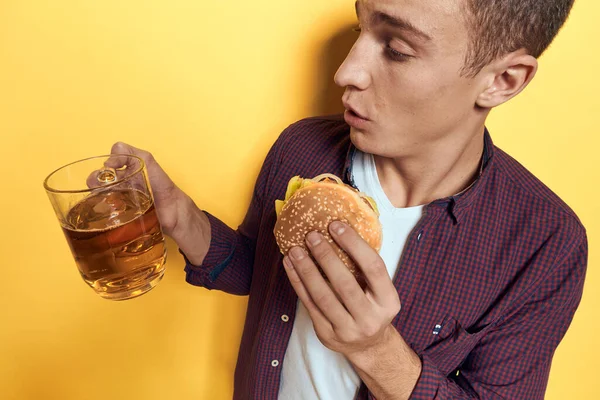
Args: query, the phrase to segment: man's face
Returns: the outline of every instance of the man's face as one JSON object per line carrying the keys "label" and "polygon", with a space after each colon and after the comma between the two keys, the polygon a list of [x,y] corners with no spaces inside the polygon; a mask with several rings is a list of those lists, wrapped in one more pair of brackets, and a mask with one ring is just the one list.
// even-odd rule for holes
{"label": "man's face", "polygon": [[461,76],[469,39],[464,14],[462,0],[358,0],[356,4],[361,31],[360,35],[335,77],[336,83],[346,89],[343,99],[346,108],[353,111],[346,111],[345,118],[350,125],[352,142],[361,150],[387,157],[415,156],[434,146],[444,146],[450,137],[464,135],[466,130],[474,128],[476,118],[481,118],[481,113],[476,112],[475,101],[482,87],[481,77],[468,78]]}

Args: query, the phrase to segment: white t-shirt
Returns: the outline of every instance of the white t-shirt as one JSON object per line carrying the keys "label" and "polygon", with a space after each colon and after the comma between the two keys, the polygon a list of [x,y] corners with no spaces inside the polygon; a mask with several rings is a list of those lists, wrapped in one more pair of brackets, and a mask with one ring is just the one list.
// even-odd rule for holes
{"label": "white t-shirt", "polygon": [[[353,399],[361,383],[360,378],[346,358],[341,354],[330,350],[323,345],[316,336],[312,322],[306,309],[299,300],[292,333],[284,359],[279,394],[281,400],[306,400],[310,399],[337,400]],[[423,206],[404,208],[395,208],[385,194],[379,181],[373,155],[364,153],[357,150],[352,167],[354,181],[359,190],[374,198],[378,206],[383,230],[383,243],[379,253],[387,267],[390,277],[394,276],[408,236],[421,217]]]}

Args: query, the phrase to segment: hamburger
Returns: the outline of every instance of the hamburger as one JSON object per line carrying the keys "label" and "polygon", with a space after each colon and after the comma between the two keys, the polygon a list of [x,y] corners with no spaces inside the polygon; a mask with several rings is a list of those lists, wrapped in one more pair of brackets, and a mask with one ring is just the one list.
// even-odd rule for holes
{"label": "hamburger", "polygon": [[284,200],[276,200],[275,204],[277,219],[274,230],[275,238],[281,252],[285,257],[292,247],[298,246],[304,249],[319,268],[322,275],[327,280],[326,276],[306,246],[305,237],[311,231],[319,231],[333,248],[341,260],[355,277],[362,289],[366,288],[366,280],[361,270],[344,250],[340,248],[330,235],[328,228],[330,223],[337,220],[345,223],[352,227],[371,247],[377,251],[381,250],[382,240],[382,228],[379,219],[379,214],[375,200],[351,186],[346,184],[338,177],[332,174],[323,174],[311,179],[304,179],[299,176],[295,176],[289,181]]}

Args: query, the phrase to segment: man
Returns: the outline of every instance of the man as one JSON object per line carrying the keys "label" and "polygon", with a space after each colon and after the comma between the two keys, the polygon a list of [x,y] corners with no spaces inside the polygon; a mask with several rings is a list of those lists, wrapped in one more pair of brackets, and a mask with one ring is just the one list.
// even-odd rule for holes
{"label": "man", "polygon": [[[345,118],[313,118],[296,123],[283,132],[269,152],[260,173],[246,218],[235,232],[206,211],[202,211],[169,178],[148,153],[118,142],[112,151],[136,153],[146,159],[161,223],[185,256],[188,283],[250,297],[235,377],[235,398],[329,399],[370,398],[384,399],[543,398],[554,351],[567,330],[581,297],[587,259],[587,234],[576,216],[561,200],[518,163],[493,145],[484,123],[491,109],[518,95],[536,75],[538,57],[550,43],[566,19],[573,2],[569,0],[519,0],[491,1],[469,0],[357,0],[356,7],[361,33],[334,80],[344,88]],[[335,173],[379,201],[385,240],[380,253],[375,252],[351,229],[340,223],[329,226],[334,239],[353,257],[365,274],[369,285],[364,293],[344,266],[318,234],[306,235],[310,250],[334,286],[327,285],[306,253],[293,251],[283,260],[274,239],[275,200],[284,198],[287,181],[294,175],[312,177],[325,172]]]}

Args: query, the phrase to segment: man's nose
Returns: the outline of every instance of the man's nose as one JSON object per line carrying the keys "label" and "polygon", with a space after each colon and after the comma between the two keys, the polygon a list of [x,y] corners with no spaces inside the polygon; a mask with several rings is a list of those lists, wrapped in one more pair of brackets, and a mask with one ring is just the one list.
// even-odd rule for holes
{"label": "man's nose", "polygon": [[368,71],[368,62],[369,58],[366,49],[365,43],[361,43],[361,39],[359,38],[350,51],[348,55],[336,73],[334,80],[337,85],[341,87],[353,87],[359,90],[365,90],[369,86],[371,81],[369,72]]}

